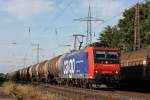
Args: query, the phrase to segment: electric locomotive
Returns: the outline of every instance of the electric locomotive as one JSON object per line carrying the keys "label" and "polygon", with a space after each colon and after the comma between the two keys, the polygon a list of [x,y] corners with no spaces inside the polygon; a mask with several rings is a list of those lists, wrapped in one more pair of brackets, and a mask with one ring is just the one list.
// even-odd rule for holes
{"label": "electric locomotive", "polygon": [[70,84],[78,84],[81,86],[92,87],[94,83],[97,86],[103,84],[110,86],[118,85],[119,83],[120,66],[119,61],[119,49],[115,48],[111,48],[104,45],[97,43],[95,43],[88,46],[82,50],[76,51],[68,54],[63,58],[61,68],[61,78],[65,80],[64,82],[68,82]]}

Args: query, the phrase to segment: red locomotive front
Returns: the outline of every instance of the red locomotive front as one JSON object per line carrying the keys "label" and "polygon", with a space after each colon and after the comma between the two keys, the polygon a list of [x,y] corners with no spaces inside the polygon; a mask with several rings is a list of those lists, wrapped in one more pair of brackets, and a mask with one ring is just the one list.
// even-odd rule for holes
{"label": "red locomotive front", "polygon": [[89,59],[89,68],[90,66],[89,75],[90,79],[94,80],[96,83],[97,84],[104,84],[111,85],[119,83],[120,66],[119,59],[119,49],[115,48],[98,47],[90,47],[89,49],[88,47]]}

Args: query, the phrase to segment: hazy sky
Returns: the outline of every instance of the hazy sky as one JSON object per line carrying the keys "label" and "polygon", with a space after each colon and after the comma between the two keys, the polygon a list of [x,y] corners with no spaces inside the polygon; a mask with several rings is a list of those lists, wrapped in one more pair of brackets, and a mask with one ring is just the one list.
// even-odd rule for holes
{"label": "hazy sky", "polygon": [[[108,25],[115,25],[122,16],[122,12],[126,9],[133,6],[139,0],[0,0],[0,57],[0,71],[5,73],[11,71],[24,67],[24,57],[26,59],[25,64],[28,65],[36,63],[36,46],[30,45],[40,43],[40,61],[45,59],[49,59],[54,56],[61,54],[68,51],[68,50],[73,48],[73,39],[72,34],[86,34],[86,23],[82,22],[74,21],[74,19],[82,18],[87,16],[88,9],[89,5],[91,6],[92,16],[104,20],[104,23],[100,22],[94,22],[93,29],[92,31],[97,35],[92,39],[95,41],[100,32]],[[72,47],[63,47],[62,44],[68,45],[72,45]],[[29,26],[30,28],[30,34],[29,31]],[[144,1],[141,0],[140,2]]]}

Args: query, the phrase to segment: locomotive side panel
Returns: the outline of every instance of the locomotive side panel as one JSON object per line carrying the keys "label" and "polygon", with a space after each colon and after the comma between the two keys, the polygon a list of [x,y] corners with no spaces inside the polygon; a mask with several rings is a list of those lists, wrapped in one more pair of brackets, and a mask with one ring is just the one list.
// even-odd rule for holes
{"label": "locomotive side panel", "polygon": [[88,78],[89,69],[88,60],[88,53],[83,51],[79,51],[81,52],[76,52],[66,55],[62,62],[61,71],[61,77],[64,78]]}

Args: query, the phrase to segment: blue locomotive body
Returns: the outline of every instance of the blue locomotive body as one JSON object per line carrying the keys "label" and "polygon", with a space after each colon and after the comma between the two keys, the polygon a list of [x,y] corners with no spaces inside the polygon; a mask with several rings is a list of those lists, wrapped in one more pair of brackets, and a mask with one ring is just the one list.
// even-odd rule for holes
{"label": "blue locomotive body", "polygon": [[62,61],[61,72],[61,77],[64,78],[88,78],[89,68],[88,57],[88,53],[86,51],[82,50],[81,51],[70,53],[72,54],[67,54]]}

